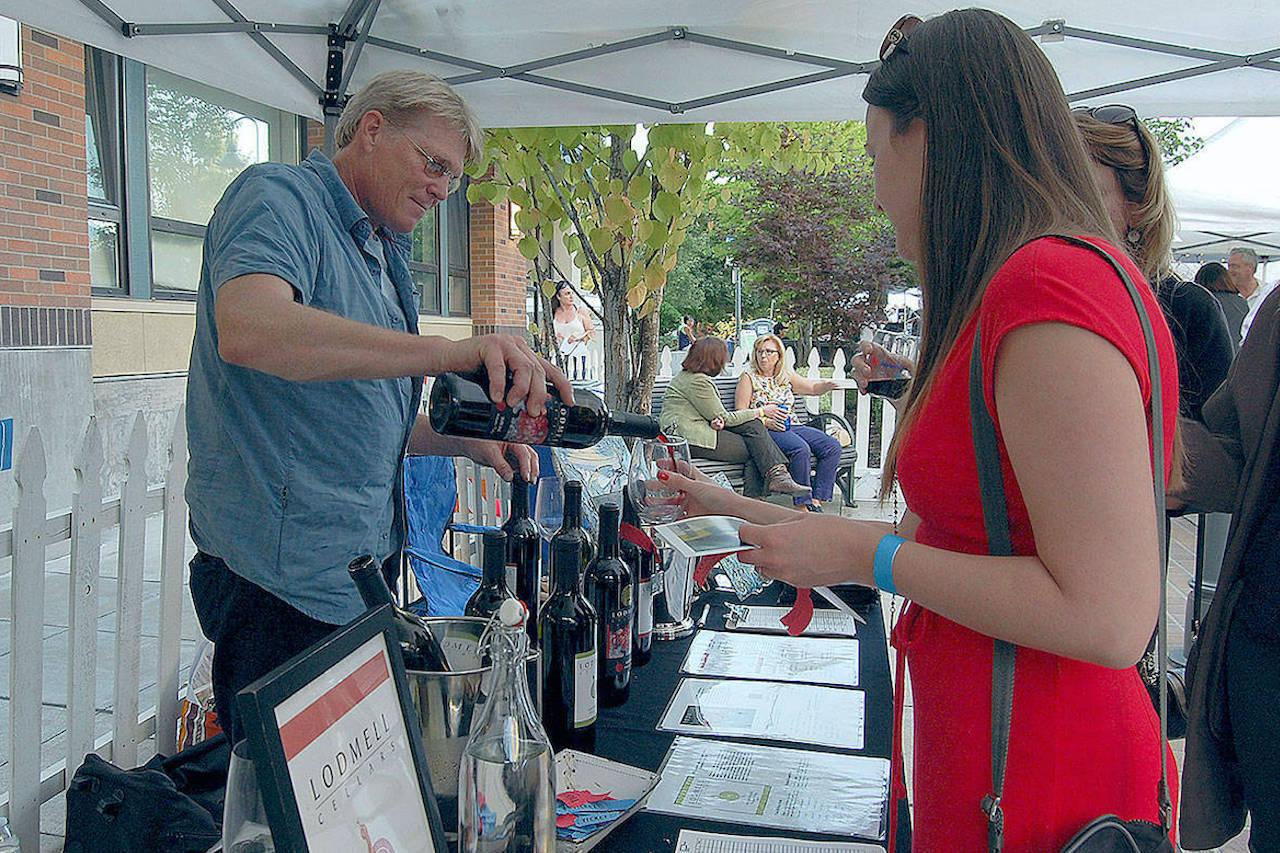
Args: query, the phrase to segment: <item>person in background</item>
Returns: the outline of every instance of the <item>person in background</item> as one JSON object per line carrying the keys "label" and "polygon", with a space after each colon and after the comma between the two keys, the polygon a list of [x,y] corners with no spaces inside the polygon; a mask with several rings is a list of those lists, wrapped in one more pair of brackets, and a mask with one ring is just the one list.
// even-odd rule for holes
{"label": "person in background", "polygon": [[[1083,827],[1103,814],[1160,822],[1157,792],[1163,767],[1176,782],[1172,751],[1161,749],[1158,719],[1136,668],[1156,623],[1162,574],[1154,489],[1177,479],[1174,428],[1178,407],[1176,354],[1154,293],[1118,243],[1063,90],[1047,57],[1019,25],[991,11],[965,8],[923,22],[907,15],[891,29],[865,86],[867,151],[873,162],[876,203],[894,226],[899,254],[915,265],[923,296],[923,330],[918,363],[883,471],[883,491],[899,483],[908,511],[897,525],[792,511],[731,495],[684,466],[665,481],[686,494],[690,513],[741,516],[742,560],[796,587],[853,582],[895,592],[910,600],[892,633],[914,697],[913,851],[927,853],[988,850],[988,821],[982,805],[992,787],[991,727],[994,638],[1018,645],[1007,771],[1001,807],[1005,853],[1058,851]],[[994,422],[1015,556],[990,556],[971,428],[969,367],[977,344],[986,410]],[[1057,234],[1074,235],[1108,254],[1134,282],[1154,332],[1164,428],[1153,437],[1147,421],[1153,383],[1142,326],[1122,281],[1108,261]],[[1164,448],[1164,470],[1152,469],[1152,439]]]}
{"label": "person in background", "polygon": [[809,486],[815,457],[818,464],[811,497],[795,497],[794,503],[811,511],[821,511],[821,501],[832,501],[835,481],[839,466],[841,447],[839,441],[821,430],[794,423],[795,394],[808,395],[824,394],[834,389],[837,384],[829,380],[810,380],[785,367],[783,361],[784,348],[778,335],[770,334],[756,339],[748,368],[741,374],[735,393],[735,407],[740,410],[773,404],[780,410],[780,416],[764,418],[770,436],[787,457],[791,477],[798,483]]}
{"label": "person in background", "polygon": [[684,315],[682,319],[682,324],[677,330],[677,348],[680,350],[687,350],[698,338],[694,318],[690,315]]}
{"label": "person in background", "polygon": [[1249,304],[1242,295],[1236,290],[1236,286],[1226,267],[1216,262],[1210,262],[1201,266],[1195,275],[1195,282],[1206,288],[1215,298],[1223,311],[1234,350],[1238,350],[1241,342],[1243,321],[1249,312]]}
{"label": "person in background", "polygon": [[1189,699],[1180,835],[1187,850],[1217,848],[1241,831],[1248,813],[1251,851],[1280,850],[1280,709],[1280,293],[1273,292],[1260,306],[1253,325],[1224,383],[1202,408],[1202,422],[1182,420],[1182,433],[1189,457],[1185,488],[1170,493],[1190,510],[1233,513],[1216,593],[1190,650],[1187,668]]}
{"label": "person in background", "polygon": [[1247,336],[1253,319],[1260,305],[1271,290],[1271,286],[1263,285],[1256,276],[1258,263],[1257,253],[1249,247],[1235,247],[1229,251],[1227,267],[1238,293],[1244,297],[1249,307],[1249,312],[1241,323],[1241,339]]}
{"label": "person in background", "polygon": [[565,358],[571,374],[581,376],[588,345],[595,335],[595,326],[589,311],[575,303],[575,295],[569,283],[563,280],[558,283],[552,302],[553,310],[553,327],[561,356]]}
{"label": "person in background", "polygon": [[471,110],[448,84],[424,72],[394,71],[379,75],[349,101],[337,123],[337,152],[332,160],[316,150],[300,165],[265,164],[248,167],[226,189],[206,229],[186,402],[189,462],[186,496],[196,554],[190,564],[190,591],[202,631],[214,643],[213,688],[220,722],[235,742],[243,733],[234,703],[236,692],[365,611],[346,566],[366,553],[396,568],[404,536],[401,466],[405,454],[467,455],[511,478],[510,452],[526,478],[536,477],[536,458],[528,447],[439,436],[419,410],[424,376],[487,367],[493,401],[542,413],[550,380],[567,403],[574,399],[567,378],[515,336],[489,335],[458,341],[417,334],[418,306],[409,269],[410,233],[423,215],[457,189],[464,166],[481,155],[482,132]]}
{"label": "person in background", "polygon": [[1174,274],[1171,248],[1175,229],[1173,202],[1166,186],[1159,145],[1131,107],[1120,105],[1075,108],[1072,113],[1092,160],[1093,171],[1112,223],[1129,253],[1155,291],[1174,339],[1178,365],[1180,413],[1198,419],[1203,403],[1225,378],[1235,352],[1224,314],[1216,298],[1198,284],[1182,281]]}
{"label": "person in background", "polygon": [[712,378],[722,371],[727,360],[727,347],[721,339],[709,337],[696,340],[690,348],[679,373],[672,379],[664,393],[660,421],[664,433],[680,435],[689,442],[691,456],[719,461],[748,463],[744,491],[749,498],[776,491],[806,500],[811,493],[809,486],[798,484],[788,472],[786,457],[771,438],[765,420],[781,421],[784,412],[775,404],[761,404],[729,412],[724,407]]}

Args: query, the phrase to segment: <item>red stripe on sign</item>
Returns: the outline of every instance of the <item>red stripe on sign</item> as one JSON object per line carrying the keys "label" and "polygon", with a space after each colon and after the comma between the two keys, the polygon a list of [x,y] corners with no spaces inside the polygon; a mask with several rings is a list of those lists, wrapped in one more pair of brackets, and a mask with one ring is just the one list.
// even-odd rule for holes
{"label": "red stripe on sign", "polygon": [[390,677],[384,653],[380,651],[373,657],[282,726],[280,732],[286,760],[291,760],[319,737],[380,685]]}

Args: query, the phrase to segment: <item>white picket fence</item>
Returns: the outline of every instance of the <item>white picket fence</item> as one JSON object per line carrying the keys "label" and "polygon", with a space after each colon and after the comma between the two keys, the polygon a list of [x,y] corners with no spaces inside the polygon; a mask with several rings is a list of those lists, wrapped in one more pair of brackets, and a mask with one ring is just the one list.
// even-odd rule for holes
{"label": "white picket fence", "polygon": [[[90,751],[125,767],[136,766],[140,744],[154,736],[157,751],[171,753],[175,748],[187,507],[183,498],[187,459],[184,410],[178,408],[163,486],[149,487],[146,477],[148,442],[143,414],[136,415],[125,453],[125,476],[118,497],[104,499],[102,494],[103,442],[96,420],[90,419],[78,458],[72,463],[77,483],[70,510],[48,514],[44,489],[45,479],[66,473],[55,469],[67,460],[47,460],[39,428],[31,427],[21,444],[13,473],[18,487],[12,528],[0,529],[0,560],[11,560],[9,748],[7,791],[0,794],[0,816],[7,817],[25,851],[40,849],[40,806],[65,791],[72,775]],[[51,733],[41,731],[44,666],[42,642],[46,617],[46,566],[50,550],[67,541],[70,547],[66,756],[42,767],[41,744]],[[118,527],[118,547],[114,693],[111,732],[95,740],[97,637],[103,532]],[[140,712],[145,526],[150,516],[162,515],[160,597],[156,705]]]}
{"label": "white picket fence", "polygon": [[[838,389],[831,392],[831,411],[844,415],[847,395],[852,394],[856,399],[856,417],[853,437],[858,458],[854,470],[856,483],[854,499],[873,499],[878,496],[884,456],[890,445],[896,424],[896,409],[886,401],[879,401],[873,404],[880,407],[878,453],[872,454],[871,434],[873,401],[870,396],[851,390]],[[671,379],[685,353],[664,346],[659,359],[658,379]],[[739,376],[746,368],[750,353],[747,348],[738,347],[721,375],[733,377]],[[841,380],[848,378],[850,359],[843,348],[838,348],[833,357],[832,379]],[[797,370],[810,379],[821,379],[819,352],[811,347],[804,367]],[[820,395],[803,397],[805,407],[810,413],[817,414],[820,409]],[[788,345],[784,354],[784,364],[787,369],[797,369],[796,352]]]}

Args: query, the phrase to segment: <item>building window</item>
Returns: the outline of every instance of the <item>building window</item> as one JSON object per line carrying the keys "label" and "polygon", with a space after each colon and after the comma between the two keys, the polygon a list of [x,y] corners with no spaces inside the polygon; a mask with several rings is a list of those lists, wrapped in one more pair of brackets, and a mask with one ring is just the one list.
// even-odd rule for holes
{"label": "building window", "polygon": [[466,197],[467,182],[464,177],[463,185],[450,197],[446,207],[448,251],[447,255],[448,269],[448,312],[450,316],[469,316],[471,312],[470,298],[469,207]]}
{"label": "building window", "polygon": [[86,118],[86,155],[90,265],[90,280],[93,290],[104,293],[120,293],[125,289],[122,275],[121,160],[120,62],[117,57],[95,48],[86,48],[85,74]]}
{"label": "building window", "polygon": [[278,158],[279,152],[296,148],[281,147],[279,137],[286,124],[280,111],[258,105],[155,69],[147,69],[147,141],[152,239],[152,274],[156,292],[168,295],[192,295],[198,287],[204,229],[219,198],[234,178],[248,166]]}
{"label": "building window", "polygon": [[439,224],[438,207],[431,209],[419,222],[412,233],[412,248],[409,266],[415,289],[419,296],[420,312],[425,314],[440,315],[442,307],[439,266]]}

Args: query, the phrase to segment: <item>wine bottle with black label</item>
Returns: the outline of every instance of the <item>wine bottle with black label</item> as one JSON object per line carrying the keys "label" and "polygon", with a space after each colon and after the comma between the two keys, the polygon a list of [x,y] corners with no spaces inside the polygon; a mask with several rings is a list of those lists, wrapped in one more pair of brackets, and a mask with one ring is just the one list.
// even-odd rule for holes
{"label": "wine bottle with black label", "polygon": [[486,530],[482,538],[482,577],[480,585],[467,601],[464,611],[464,616],[473,617],[490,618],[506,599],[516,597],[514,592],[509,588],[507,578],[507,536],[500,530]]}
{"label": "wine bottle with black label", "polygon": [[395,606],[392,595],[382,572],[382,566],[370,555],[365,554],[357,558],[349,564],[349,573],[359,592],[366,607],[372,609],[390,604],[393,608],[393,618],[406,669],[431,672],[446,672],[450,671],[445,655],[439,643],[426,624],[415,616]]}
{"label": "wine bottle with black label", "polygon": [[632,662],[632,638],[634,618],[633,578],[630,568],[619,556],[619,535],[620,509],[618,503],[606,502],[599,509],[598,553],[588,568],[584,578],[584,595],[596,611],[598,620],[597,642],[599,669],[599,702],[609,708],[623,704],[629,696]]}
{"label": "wine bottle with black label", "polygon": [[651,416],[626,413],[611,413],[595,394],[582,390],[575,391],[575,405],[566,405],[554,388],[549,385],[545,413],[537,418],[529,416],[522,405],[500,407],[490,399],[488,373],[483,368],[469,373],[445,373],[436,377],[430,393],[428,412],[432,429],[441,434],[527,444],[576,448],[594,445],[607,435],[644,438],[656,438],[659,432],[657,419]]}
{"label": "wine bottle with black label", "polygon": [[515,594],[525,604],[528,614],[526,625],[530,639],[531,647],[536,647],[542,579],[541,574],[541,541],[538,526],[530,517],[529,506],[529,484],[517,470],[512,480],[510,516],[503,527],[506,538],[506,558],[509,569],[515,576]]}
{"label": "wine bottle with black label", "polygon": [[569,748],[592,752],[595,745],[595,727],[598,711],[597,614],[581,592],[581,542],[572,538],[561,538],[551,544],[552,593],[542,609],[540,620],[541,651],[543,671],[543,721],[553,746],[558,750]]}
{"label": "wine bottle with black label", "polygon": [[634,583],[635,614],[632,659],[633,666],[641,666],[647,663],[651,657],[653,637],[653,610],[652,587],[654,560],[653,544],[643,530],[641,520],[628,491],[624,489],[622,512],[623,535],[620,544],[621,556],[631,570]]}

